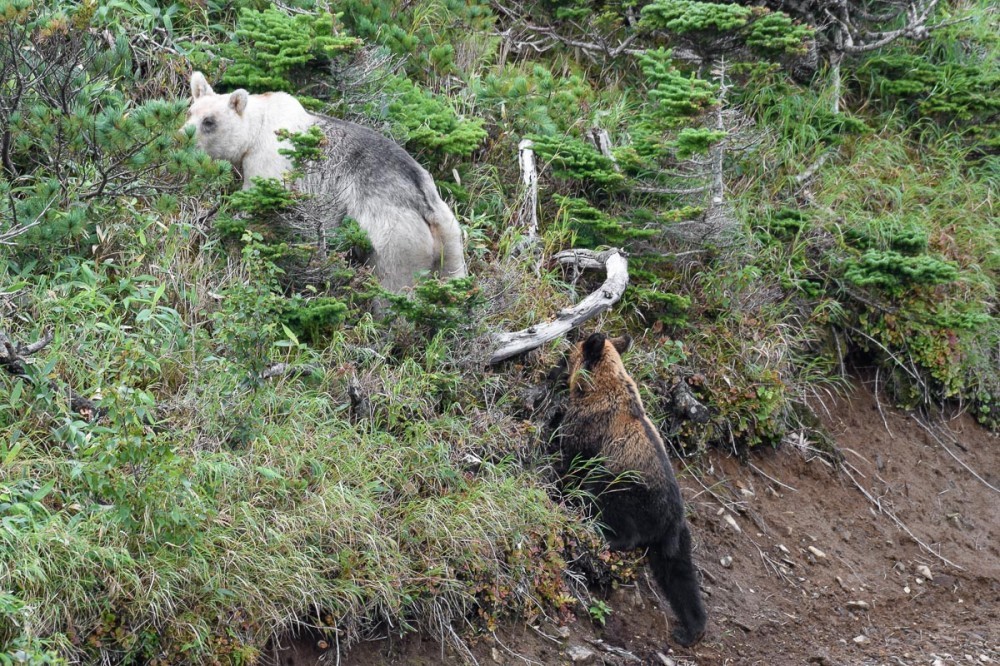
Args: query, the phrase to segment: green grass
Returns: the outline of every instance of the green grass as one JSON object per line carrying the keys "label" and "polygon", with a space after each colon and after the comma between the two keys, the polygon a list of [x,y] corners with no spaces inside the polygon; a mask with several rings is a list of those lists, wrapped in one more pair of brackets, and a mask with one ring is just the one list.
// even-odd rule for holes
{"label": "green grass", "polygon": [[[835,117],[822,70],[812,88],[797,87],[778,66],[732,67],[730,97],[747,119],[748,148],[725,161],[730,235],[694,244],[671,232],[704,213],[704,197],[633,193],[631,179],[689,184],[674,174],[695,166],[669,146],[683,130],[710,127],[712,116],[659,117],[632,55],[610,62],[561,47],[499,59],[497,38],[472,31],[449,44],[450,25],[494,25],[487,7],[418,2],[382,40],[390,51],[412,39],[428,48],[430,70],[406,63],[416,94],[429,92],[454,123],[481,123],[488,136],[440,161],[421,153],[469,233],[468,257],[475,279],[454,294],[433,284],[388,324],[373,316],[369,281],[337,253],[303,284],[300,255],[272,244],[276,235],[258,215],[236,220],[218,183],[178,196],[171,206],[138,196],[98,200],[84,226],[50,244],[24,243],[0,254],[0,326],[16,343],[30,343],[52,330],[55,340],[32,359],[33,385],[1,374],[0,378],[0,658],[20,651],[36,664],[63,657],[89,663],[250,662],[271,636],[306,624],[337,632],[343,646],[380,622],[397,629],[493,628],[502,617],[588,614],[565,574],[575,556],[601,549],[594,528],[553,485],[540,440],[544,427],[525,406],[525,397],[568,348],[563,339],[499,369],[485,367],[496,334],[545,321],[601,283],[602,275],[567,276],[525,251],[516,145],[525,134],[572,138],[584,170],[596,153],[585,138],[594,124],[608,130],[623,172],[601,161],[615,188],[593,187],[540,160],[541,256],[581,243],[582,231],[560,211],[566,196],[583,197],[603,221],[626,220],[634,287],[617,307],[584,327],[637,335],[636,349],[625,358],[651,414],[680,449],[716,446],[744,454],[756,445],[779,445],[790,428],[811,427],[804,401],[844,386],[851,361],[877,367],[900,404],[927,408],[949,401],[969,407],[986,426],[1000,425],[999,231],[995,211],[1000,164],[981,139],[944,118],[916,116],[912,99],[867,99],[878,83],[846,78],[845,113]],[[147,15],[127,1],[93,19],[118,35],[170,21],[171,43],[194,60],[143,43],[134,54],[150,74],[141,94],[183,96],[183,72],[212,44],[230,37],[237,7]],[[351,62],[331,56],[345,80],[330,81],[328,64],[296,73],[295,85],[356,117],[383,112],[369,89],[398,71],[386,60],[367,83],[356,73],[384,54],[369,44]],[[711,409],[708,423],[674,423],[667,392],[680,379]],[[16,196],[29,196],[48,164],[18,153]],[[97,424],[84,421],[67,406],[65,388],[98,400],[107,413]],[[937,59],[974,60],[975,50],[933,43]],[[956,29],[968,44],[996,45],[972,22]],[[195,173],[225,174],[203,162],[172,177],[200,183]],[[126,97],[135,91],[112,70],[99,79]],[[595,29],[626,29],[609,8],[596,17]],[[303,325],[307,305],[331,305],[327,319]],[[260,373],[278,361],[302,370],[264,380]],[[827,155],[805,187],[793,178]],[[463,307],[444,312],[434,304],[454,297]],[[364,395],[364,405],[352,405],[351,384]]]}

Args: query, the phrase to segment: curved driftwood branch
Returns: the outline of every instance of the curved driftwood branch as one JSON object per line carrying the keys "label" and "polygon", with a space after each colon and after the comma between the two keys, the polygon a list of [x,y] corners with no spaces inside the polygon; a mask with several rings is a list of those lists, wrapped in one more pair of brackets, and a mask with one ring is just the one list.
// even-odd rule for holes
{"label": "curved driftwood branch", "polygon": [[590,268],[606,268],[607,278],[601,286],[575,306],[561,310],[554,320],[519,331],[498,336],[501,346],[490,358],[490,364],[496,364],[504,360],[535,348],[562,335],[602,312],[611,308],[622,296],[628,284],[629,278],[626,258],[618,248],[600,252],[582,249],[561,251],[553,259],[564,265],[573,265],[583,269]]}

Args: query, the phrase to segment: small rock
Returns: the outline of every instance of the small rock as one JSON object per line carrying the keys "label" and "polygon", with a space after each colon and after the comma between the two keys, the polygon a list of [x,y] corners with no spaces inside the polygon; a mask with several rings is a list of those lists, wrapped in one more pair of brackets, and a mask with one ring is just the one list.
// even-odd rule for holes
{"label": "small rock", "polygon": [[782,552],[787,555],[791,553],[790,552],[787,547],[782,544],[777,544],[777,548]]}
{"label": "small rock", "polygon": [[741,529],[731,514],[727,513],[724,515],[724,519],[737,533],[741,533]]}
{"label": "small rock", "polygon": [[924,583],[924,579],[922,577],[918,576],[916,577],[915,578],[915,583],[919,585],[921,585]]}
{"label": "small rock", "polygon": [[868,642],[869,642],[869,638],[866,636],[862,635],[858,635],[852,640],[857,644],[864,644]]}
{"label": "small rock", "polygon": [[847,608],[856,609],[866,610],[869,608],[869,604],[867,602],[860,600],[847,601],[846,604]]}
{"label": "small rock", "polygon": [[933,577],[931,572],[928,566],[924,565],[916,565],[916,572],[925,579],[933,581]]}
{"label": "small rock", "polygon": [[676,666],[676,662],[672,659],[668,657],[661,652],[656,652],[656,656],[659,662],[664,666]]}
{"label": "small rock", "polygon": [[567,649],[566,654],[573,663],[588,663],[594,658],[595,654],[593,651],[588,648],[581,645],[573,645]]}
{"label": "small rock", "polygon": [[733,562],[733,558],[728,555],[721,558],[720,563],[724,568],[731,568]]}
{"label": "small rock", "polygon": [[932,662],[932,666],[945,666],[945,662],[941,659],[937,658]]}
{"label": "small rock", "polygon": [[907,584],[903,589],[904,593],[909,594],[910,594],[911,590],[911,589]]}
{"label": "small rock", "polygon": [[935,584],[942,587],[955,589],[956,584],[956,579],[952,576],[940,573],[934,578],[930,580]]}
{"label": "small rock", "polygon": [[567,626],[561,626],[556,629],[556,633],[560,638],[565,640],[569,638],[571,634],[571,629]]}
{"label": "small rock", "polygon": [[495,663],[499,664],[503,663],[501,654],[494,646],[491,650],[491,657]]}
{"label": "small rock", "polygon": [[823,551],[811,545],[807,547],[808,551],[818,558],[825,559],[827,555]]}
{"label": "small rock", "polygon": [[849,591],[849,589],[840,576],[835,576],[836,581],[843,590],[848,591]]}

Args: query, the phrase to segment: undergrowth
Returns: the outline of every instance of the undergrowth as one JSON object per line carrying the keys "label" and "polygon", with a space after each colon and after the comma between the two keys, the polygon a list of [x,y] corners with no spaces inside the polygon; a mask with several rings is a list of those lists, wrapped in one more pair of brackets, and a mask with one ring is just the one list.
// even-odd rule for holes
{"label": "undergrowth", "polygon": [[[846,384],[852,366],[873,373],[903,407],[961,404],[990,428],[1000,425],[1000,329],[996,317],[1000,229],[993,210],[1000,173],[995,143],[996,39],[985,4],[945,3],[942,19],[973,15],[918,44],[902,43],[845,64],[841,106],[822,66],[809,85],[792,80],[787,65],[807,53],[814,28],[762,7],[657,0],[635,14],[586,0],[533,3],[522,14],[556,26],[571,41],[632,38],[630,50],[571,48],[558,40],[514,53],[500,34],[520,34],[519,15],[482,2],[346,3],[334,14],[321,2],[95,3],[0,1],[0,90],[15,91],[0,107],[0,332],[23,347],[52,334],[19,375],[0,373],[0,663],[251,663],[271,636],[305,626],[318,627],[345,647],[374,625],[441,632],[492,629],[505,617],[608,617],[565,573],[572,566],[609,585],[634,577],[637,556],[610,555],[570,492],[557,492],[542,444],[546,427],[527,399],[568,347],[563,339],[497,368],[486,367],[497,333],[537,325],[596,288],[604,277],[552,267],[544,259],[567,247],[623,247],[629,254],[631,284],[621,303],[586,327],[635,334],[638,343],[626,360],[652,416],[675,449],[693,455],[712,445],[744,456],[813,424],[805,404]],[[406,298],[380,291],[365,261],[372,244],[353,220],[312,239],[295,232],[296,195],[275,180],[238,192],[228,167],[208,160],[182,131],[185,77],[192,67],[206,70],[219,89],[289,90],[314,109],[361,120],[395,137],[432,173],[466,230],[470,278],[443,283],[429,276]],[[538,209],[524,207],[517,144],[531,137],[540,171]],[[707,409],[699,420],[678,418],[670,401],[679,381]],[[322,157],[320,136],[296,137],[295,162]],[[74,410],[68,395],[82,395],[100,406],[97,413]],[[540,219],[539,239],[525,238],[529,213]]]}

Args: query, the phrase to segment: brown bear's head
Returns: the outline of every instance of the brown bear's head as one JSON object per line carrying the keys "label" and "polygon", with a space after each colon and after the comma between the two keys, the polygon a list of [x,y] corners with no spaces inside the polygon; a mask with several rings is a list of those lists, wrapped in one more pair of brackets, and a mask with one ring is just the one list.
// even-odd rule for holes
{"label": "brown bear's head", "polygon": [[571,394],[582,394],[593,390],[597,387],[613,386],[622,382],[631,383],[631,379],[626,372],[620,356],[630,348],[632,340],[628,335],[610,339],[601,333],[593,333],[584,341],[576,344],[569,354],[569,382]]}

